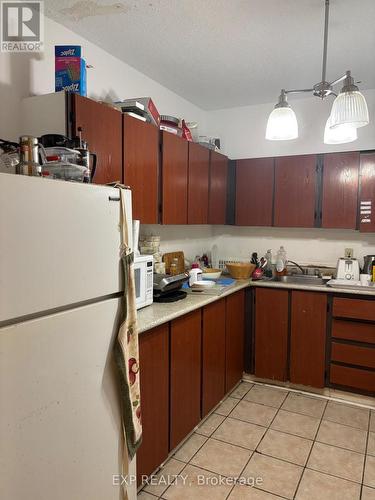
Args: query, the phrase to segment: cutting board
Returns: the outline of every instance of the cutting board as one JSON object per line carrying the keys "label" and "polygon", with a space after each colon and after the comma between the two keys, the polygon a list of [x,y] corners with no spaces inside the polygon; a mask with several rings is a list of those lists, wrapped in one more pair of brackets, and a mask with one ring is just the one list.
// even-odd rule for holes
{"label": "cutting board", "polygon": [[166,274],[170,274],[170,266],[173,260],[176,259],[178,260],[177,265],[177,274],[180,274],[185,272],[185,263],[184,252],[182,251],[177,251],[175,252],[165,253],[163,256],[163,262],[165,262],[166,268]]}

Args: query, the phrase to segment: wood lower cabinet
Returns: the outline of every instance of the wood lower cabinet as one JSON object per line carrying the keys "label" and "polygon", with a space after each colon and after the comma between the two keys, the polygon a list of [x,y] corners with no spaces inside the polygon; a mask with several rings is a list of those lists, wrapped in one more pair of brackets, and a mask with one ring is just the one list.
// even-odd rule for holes
{"label": "wood lower cabinet", "polygon": [[124,114],[123,117],[123,154],[124,184],[130,187],[132,191],[133,219],[138,219],[143,224],[157,224],[159,221],[158,204],[159,178],[159,171],[158,167],[159,159],[159,129],[153,125]]}
{"label": "wood lower cabinet", "polygon": [[274,158],[259,158],[253,159],[236,160],[236,197],[235,224],[246,226],[272,226],[273,222],[273,204],[274,182]]}
{"label": "wood lower cabinet", "polygon": [[375,397],[375,301],[374,297],[360,298],[334,297],[333,301],[330,352],[329,381],[331,385],[344,389],[363,392]]}
{"label": "wood lower cabinet", "polygon": [[208,207],[209,185],[209,165],[210,151],[206,148],[198,144],[190,142],[189,144],[188,181],[188,224],[208,224]]}
{"label": "wood lower cabinet", "polygon": [[226,297],[226,346],[225,350],[226,354],[226,364],[225,393],[229,392],[242,378],[244,367],[244,343],[245,321],[245,290],[240,291]]}
{"label": "wood lower cabinet", "polygon": [[359,227],[361,232],[375,232],[375,152],[370,153],[364,153],[360,155],[360,188],[359,211]]}
{"label": "wood lower cabinet", "polygon": [[323,293],[318,293],[303,291],[291,291],[291,324],[290,347],[290,381],[294,383],[321,388],[325,386],[325,361],[326,337],[327,295]]}
{"label": "wood lower cabinet", "polygon": [[122,182],[123,178],[122,167],[122,113],[109,106],[97,102],[91,99],[73,93],[71,96],[73,124],[72,125],[72,134],[78,137],[80,127],[82,130],[82,138],[88,142],[89,150],[97,154],[97,165],[94,177],[93,182],[97,184],[104,184],[112,182]]}
{"label": "wood lower cabinet", "polygon": [[332,364],[330,370],[330,383],[341,388],[346,388],[357,391],[362,391],[371,396],[375,396],[375,370],[366,370],[349,366],[345,366],[336,364]]}
{"label": "wood lower cabinet", "polygon": [[218,404],[225,394],[225,371],[226,353],[225,349],[226,341],[226,303],[224,298],[208,305],[203,308],[202,371],[202,418],[208,414],[210,410]]}
{"label": "wood lower cabinet", "polygon": [[188,142],[181,138],[165,131],[161,133],[162,143],[162,224],[187,224],[188,220]]}
{"label": "wood lower cabinet", "polygon": [[170,324],[170,450],[176,447],[186,436],[199,423],[201,415],[201,360],[202,356],[201,349],[201,309],[174,320]]}
{"label": "wood lower cabinet", "polygon": [[137,453],[137,476],[139,485],[142,475],[149,475],[167,458],[169,450],[169,325],[167,324],[143,333],[139,336],[139,358],[141,370],[141,404],[143,435],[142,443]]}
{"label": "wood lower cabinet", "polygon": [[339,297],[335,297],[333,301],[333,316],[336,318],[344,318],[361,320],[375,322],[375,300],[363,299],[359,299]]}
{"label": "wood lower cabinet", "polygon": [[302,155],[298,156],[279,157],[275,159],[275,186],[274,209],[274,225],[277,227],[314,227],[315,223],[316,178],[316,172],[317,160],[316,155]]}
{"label": "wood lower cabinet", "polygon": [[255,289],[255,376],[262,378],[273,379],[281,381],[286,381],[288,372],[287,367],[288,363],[287,359],[288,351],[288,303],[289,305],[288,291],[262,288]]}
{"label": "wood lower cabinet", "polygon": [[332,153],[324,155],[323,180],[322,205],[322,222],[321,226],[324,228],[337,228],[356,229],[357,221],[358,188],[359,172],[359,152],[350,152],[346,153]]}
{"label": "wood lower cabinet", "polygon": [[210,153],[210,171],[209,194],[209,199],[208,222],[210,224],[222,225],[226,223],[227,193],[228,175],[228,158],[222,154],[212,151]]}

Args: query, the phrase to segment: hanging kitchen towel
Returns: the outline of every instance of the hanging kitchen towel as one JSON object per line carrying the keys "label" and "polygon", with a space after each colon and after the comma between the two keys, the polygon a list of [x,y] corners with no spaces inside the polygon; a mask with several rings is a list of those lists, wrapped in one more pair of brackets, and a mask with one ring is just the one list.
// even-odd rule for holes
{"label": "hanging kitchen towel", "polygon": [[137,317],[133,263],[135,254],[128,244],[128,232],[125,202],[125,189],[120,186],[121,222],[120,220],[122,242],[121,247],[121,258],[123,267],[124,279],[123,318],[115,344],[115,358],[119,373],[120,381],[120,390],[122,413],[122,421],[124,437],[124,444],[123,471],[127,475],[129,462],[134,456],[137,449],[141,443],[142,435],[140,398],[139,364]]}

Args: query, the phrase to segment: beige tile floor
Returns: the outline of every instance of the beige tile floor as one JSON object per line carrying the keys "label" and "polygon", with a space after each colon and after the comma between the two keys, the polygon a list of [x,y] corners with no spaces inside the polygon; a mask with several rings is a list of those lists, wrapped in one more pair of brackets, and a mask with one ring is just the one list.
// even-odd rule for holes
{"label": "beige tile floor", "polygon": [[161,484],[145,486],[138,496],[140,500],[154,500],[158,498],[169,500],[248,500],[276,500],[280,498],[302,500],[375,500],[375,411],[348,404],[259,384],[242,382],[195,431],[157,474]]}

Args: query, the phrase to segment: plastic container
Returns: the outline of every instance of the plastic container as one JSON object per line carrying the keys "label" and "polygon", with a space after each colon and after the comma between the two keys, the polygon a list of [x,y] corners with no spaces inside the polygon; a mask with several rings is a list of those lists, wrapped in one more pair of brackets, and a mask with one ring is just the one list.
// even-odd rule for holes
{"label": "plastic container", "polygon": [[280,248],[277,253],[276,260],[276,275],[279,276],[283,276],[287,274],[287,259],[286,252],[283,246],[280,246]]}
{"label": "plastic container", "polygon": [[202,270],[198,267],[194,267],[194,263],[193,266],[193,267],[189,272],[189,286],[191,287],[195,283],[202,280]]}

